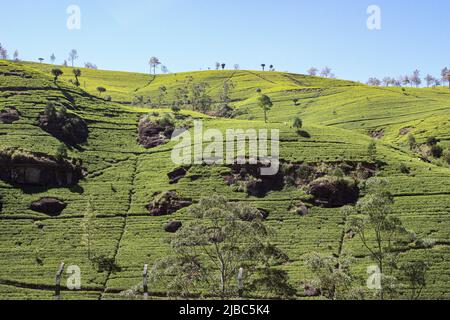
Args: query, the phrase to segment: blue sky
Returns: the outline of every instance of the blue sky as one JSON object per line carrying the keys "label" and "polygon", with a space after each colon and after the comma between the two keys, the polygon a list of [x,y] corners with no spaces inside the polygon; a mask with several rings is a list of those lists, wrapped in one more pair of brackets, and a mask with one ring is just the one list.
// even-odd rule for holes
{"label": "blue sky", "polygon": [[[66,59],[71,48],[77,48],[79,55],[78,66],[88,61],[97,64],[101,69],[147,72],[149,56],[157,55],[172,72],[206,69],[213,66],[216,61],[225,62],[230,68],[237,63],[244,69],[258,69],[261,63],[274,64],[277,70],[303,73],[310,67],[330,66],[339,78],[366,81],[369,76],[395,76],[412,72],[416,68],[422,71],[422,77],[429,73],[438,76],[443,66],[450,66],[450,0],[370,0],[277,0],[70,0],[15,0],[2,3],[0,15],[0,43],[12,53],[15,49],[19,49],[21,59],[34,61],[43,56],[47,62],[54,51],[58,64]],[[366,12],[368,5],[378,5],[381,10],[381,30],[369,31],[366,25],[368,16]],[[81,30],[68,30],[66,26],[68,15],[66,11],[70,4],[78,5],[81,10]]]}

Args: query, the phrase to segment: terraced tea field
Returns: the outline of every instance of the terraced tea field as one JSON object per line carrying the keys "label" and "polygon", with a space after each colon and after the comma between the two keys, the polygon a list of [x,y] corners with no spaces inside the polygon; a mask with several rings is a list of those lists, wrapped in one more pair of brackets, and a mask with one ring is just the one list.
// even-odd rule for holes
{"label": "terraced tea field", "polygon": [[[407,147],[408,134],[413,134],[421,144],[434,135],[444,149],[450,148],[450,89],[376,88],[353,82],[277,72],[229,71],[208,71],[151,76],[142,74],[81,69],[80,89],[69,82],[73,77],[71,68],[61,68],[64,74],[57,82],[52,81],[51,65],[0,61],[0,111],[15,108],[21,116],[12,123],[0,123],[0,150],[16,147],[32,152],[54,156],[62,142],[38,126],[38,118],[46,109],[47,102],[53,102],[57,109],[64,105],[68,113],[78,116],[87,124],[89,131],[87,142],[68,148],[68,156],[81,160],[87,175],[74,186],[49,187],[16,184],[0,180],[0,299],[53,299],[55,273],[60,263],[79,266],[82,271],[82,289],[78,291],[63,291],[62,299],[121,299],[121,293],[141,284],[143,264],[151,265],[169,252],[164,227],[167,222],[176,219],[184,223],[189,219],[184,208],[169,216],[151,216],[146,208],[157,192],[174,191],[182,198],[196,202],[203,197],[218,193],[233,201],[245,201],[269,213],[266,223],[276,231],[273,241],[289,255],[289,262],[280,267],[288,272],[291,284],[298,290],[297,299],[305,298],[302,283],[312,278],[304,262],[304,255],[313,251],[338,256],[344,251],[350,251],[358,258],[353,268],[364,279],[371,263],[359,239],[346,237],[345,219],[340,209],[312,205],[305,217],[292,212],[292,206],[299,201],[307,202],[310,197],[304,188],[285,187],[281,190],[272,190],[263,197],[254,197],[228,186],[223,176],[231,171],[227,166],[194,166],[176,183],[171,183],[168,174],[179,167],[170,160],[175,141],[148,150],[138,144],[138,126],[141,115],[169,113],[178,88],[182,89],[186,83],[207,83],[213,106],[219,104],[223,83],[228,81],[234,84],[230,97],[232,107],[238,111],[232,120],[183,109],[180,114],[186,119],[202,119],[205,129],[213,128],[225,133],[227,129],[280,129],[280,157],[284,163],[331,164],[374,162],[368,150],[372,132],[382,132],[377,142],[377,160],[384,164],[376,175],[388,178],[391,191],[395,197],[394,213],[418,236],[433,240],[428,249],[410,247],[401,254],[402,259],[426,259],[432,262],[422,299],[450,299],[450,168],[443,160],[425,161]],[[90,261],[82,242],[82,221],[90,201],[96,214],[97,226],[94,238],[93,250],[97,256],[112,264],[114,268],[105,268]],[[30,204],[44,198],[56,198],[68,205],[61,214],[54,216],[30,210]],[[264,123],[262,110],[257,106],[257,89],[271,98],[274,105],[269,114],[269,124]],[[167,95],[157,107],[132,102],[138,95],[157,101],[161,86],[166,87]],[[305,135],[300,135],[290,126],[295,116],[302,117]],[[150,288],[152,298],[164,298],[165,288],[154,286]],[[96,89],[101,85],[108,91],[99,98]],[[402,163],[408,167],[408,174],[399,169]],[[110,95],[112,101],[105,101],[104,95]]]}

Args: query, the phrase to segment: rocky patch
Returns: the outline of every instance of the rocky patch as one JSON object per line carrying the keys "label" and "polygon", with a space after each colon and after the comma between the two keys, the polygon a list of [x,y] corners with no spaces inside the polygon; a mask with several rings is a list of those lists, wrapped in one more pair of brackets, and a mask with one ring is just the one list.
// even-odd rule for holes
{"label": "rocky patch", "polygon": [[146,206],[146,208],[152,216],[160,216],[169,215],[176,212],[181,209],[192,205],[192,201],[190,200],[180,198],[175,191],[168,191],[163,193],[156,195],[153,202]]}
{"label": "rocky patch", "polygon": [[332,177],[328,176],[326,177],[320,178],[312,182],[309,186],[308,192],[314,197],[314,201],[317,205],[321,205],[325,207],[339,207],[356,203],[359,197],[359,189],[354,180],[347,178]]}
{"label": "rocky patch", "polygon": [[64,142],[69,145],[75,145],[87,142],[89,133],[87,125],[81,118],[74,114],[69,114],[63,106],[60,111],[56,111],[56,109],[52,104],[48,104],[44,113],[39,115],[38,123],[39,127],[59,140]]}
{"label": "rocky patch", "polygon": [[18,110],[14,107],[11,107],[0,111],[0,123],[7,124],[11,124],[19,120],[20,118],[20,114]]}
{"label": "rocky patch", "polygon": [[58,199],[52,198],[44,198],[40,200],[35,202],[34,202],[30,205],[30,209],[37,212],[42,213],[43,213],[52,217],[59,216],[62,212],[67,206],[68,205]]}
{"label": "rocky patch", "polygon": [[157,120],[151,120],[147,117],[143,117],[139,122],[138,131],[138,141],[140,145],[147,149],[153,148],[167,143],[171,137],[175,130],[175,126],[173,122],[169,120],[165,120],[161,119]]}
{"label": "rocky patch", "polygon": [[224,176],[224,179],[227,184],[235,187],[236,191],[241,192],[246,192],[249,196],[253,196],[261,198],[266,196],[271,191],[280,191],[284,188],[283,177],[280,171],[278,174],[271,176],[265,176],[261,175],[261,168],[263,168],[262,164],[253,165],[251,164],[240,165],[236,164],[231,166],[231,173]]}
{"label": "rocky patch", "polygon": [[304,292],[305,296],[310,297],[317,297],[321,295],[321,294],[320,290],[313,286],[314,285],[309,284],[305,284],[304,287]]}
{"label": "rocky patch", "polygon": [[170,181],[169,183],[171,184],[175,184],[184,177],[185,177],[189,170],[189,167],[180,167],[167,174],[168,177]]}
{"label": "rocky patch", "polygon": [[176,233],[182,226],[182,222],[180,221],[170,221],[169,224],[168,222],[164,228],[165,232],[172,233]]}
{"label": "rocky patch", "polygon": [[22,185],[29,185],[51,187],[63,187],[76,185],[86,174],[85,170],[82,168],[82,164],[80,160],[76,160],[58,159],[52,156],[38,153],[32,153],[22,149],[12,148],[0,151],[0,179],[13,184]]}

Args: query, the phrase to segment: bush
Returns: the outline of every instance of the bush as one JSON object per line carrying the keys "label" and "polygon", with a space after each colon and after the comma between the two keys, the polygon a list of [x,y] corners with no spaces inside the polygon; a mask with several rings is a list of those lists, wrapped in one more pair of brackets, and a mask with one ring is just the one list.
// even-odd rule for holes
{"label": "bush", "polygon": [[109,95],[108,95],[104,97],[104,100],[107,101],[112,101],[112,97]]}
{"label": "bush", "polygon": [[410,172],[410,168],[408,167],[403,163],[401,163],[399,167],[399,171],[404,174],[409,174]]}
{"label": "bush", "polygon": [[415,148],[417,145],[416,138],[412,134],[408,136],[408,143],[409,147],[411,150]]}
{"label": "bush", "polygon": [[435,137],[429,137],[426,142],[427,145],[429,146],[433,146],[437,145],[438,141]]}
{"label": "bush", "polygon": [[61,144],[57,149],[55,156],[59,161],[63,160],[68,157],[68,153],[67,148],[65,144]]}
{"label": "bush", "polygon": [[446,163],[450,165],[450,150],[446,150],[444,153],[444,159],[446,162]]}
{"label": "bush", "polygon": [[443,148],[441,146],[437,145],[433,145],[430,150],[431,153],[433,157],[438,158],[442,157],[443,153]]}

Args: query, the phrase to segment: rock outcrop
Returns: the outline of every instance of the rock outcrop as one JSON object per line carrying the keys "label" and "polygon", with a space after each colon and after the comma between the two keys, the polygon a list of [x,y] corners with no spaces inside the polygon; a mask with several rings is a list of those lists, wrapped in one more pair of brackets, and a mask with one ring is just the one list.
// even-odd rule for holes
{"label": "rock outcrop", "polygon": [[14,107],[10,107],[0,111],[0,123],[9,124],[11,124],[20,119],[20,114],[18,110]]}
{"label": "rock outcrop", "polygon": [[30,209],[37,212],[42,213],[43,213],[52,217],[59,216],[62,212],[67,206],[68,205],[58,199],[52,198],[43,198],[38,201],[34,202],[30,205]]}
{"label": "rock outcrop", "polygon": [[74,114],[70,114],[64,111],[62,112],[57,112],[53,109],[50,108],[50,111],[47,111],[39,116],[38,122],[40,128],[49,133],[59,140],[71,145],[76,145],[84,143],[87,141],[89,133],[87,125],[81,118]]}
{"label": "rock outcrop", "polygon": [[20,149],[10,148],[5,150],[0,151],[0,179],[12,184],[23,185],[30,185],[50,187],[63,187],[76,185],[85,175],[85,171],[82,167],[81,161],[75,160],[58,159],[52,156],[38,153],[33,153]]}
{"label": "rock outcrop", "polygon": [[169,233],[176,233],[182,226],[182,222],[180,221],[170,221],[169,224],[168,222],[164,228],[165,231]]}
{"label": "rock outcrop", "polygon": [[155,120],[151,120],[147,117],[143,117],[139,122],[138,131],[138,141],[140,145],[147,149],[154,148],[158,146],[162,145],[168,142],[172,135],[175,130],[175,127],[173,123],[169,121]]}
{"label": "rock outcrop", "polygon": [[180,198],[175,191],[169,191],[160,194],[156,196],[153,202],[146,206],[147,210],[149,211],[152,216],[160,216],[169,215],[183,208],[188,207],[192,205],[192,201],[190,200]]}
{"label": "rock outcrop", "polygon": [[168,176],[170,180],[170,184],[175,184],[186,175],[189,169],[189,168],[184,167],[180,167],[168,173],[167,176]]}
{"label": "rock outcrop", "polygon": [[359,197],[359,189],[354,180],[347,178],[341,178],[328,176],[326,177],[320,178],[312,182],[309,186],[309,192],[314,198],[316,204],[326,207],[339,207],[356,203]]}

